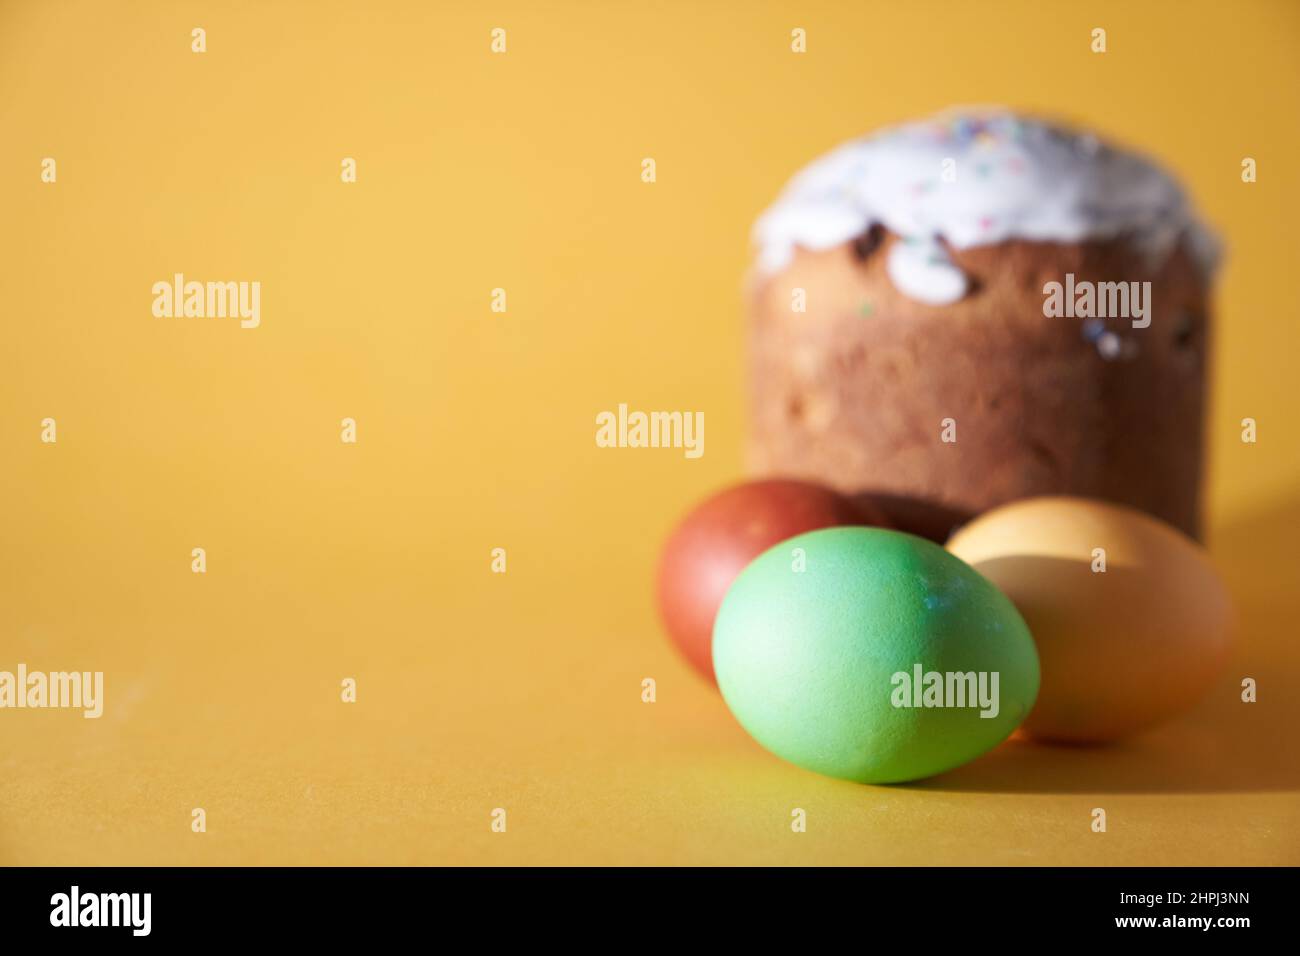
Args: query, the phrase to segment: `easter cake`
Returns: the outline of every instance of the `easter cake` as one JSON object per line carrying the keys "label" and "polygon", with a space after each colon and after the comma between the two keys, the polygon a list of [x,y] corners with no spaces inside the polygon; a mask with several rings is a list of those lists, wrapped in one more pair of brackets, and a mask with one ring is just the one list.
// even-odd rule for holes
{"label": "easter cake", "polygon": [[1198,535],[1210,284],[1217,250],[1175,180],[1148,161],[1084,133],[1000,111],[959,112],[897,127],[838,148],[800,173],[754,227],[758,260],[751,280],[749,338],[751,471],[823,482],[844,492],[871,496],[897,526],[942,540],[954,524],[1002,503],[1034,495],[1067,494],[1104,499],[1141,509]]}

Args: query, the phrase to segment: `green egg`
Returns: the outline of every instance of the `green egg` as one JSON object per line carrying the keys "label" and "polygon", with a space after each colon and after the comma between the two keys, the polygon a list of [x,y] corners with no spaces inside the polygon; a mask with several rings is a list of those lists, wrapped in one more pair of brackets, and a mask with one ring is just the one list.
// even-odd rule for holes
{"label": "green egg", "polygon": [[1009,599],[967,564],[928,540],[888,529],[847,527],[821,530],[794,537],[764,552],[741,573],[726,595],[714,624],[713,657],[719,688],[736,719],[765,748],[794,764],[829,776],[867,783],[893,783],[931,776],[964,764],[1002,742],[1027,716],[1039,689],[1039,663],[1029,629]]}

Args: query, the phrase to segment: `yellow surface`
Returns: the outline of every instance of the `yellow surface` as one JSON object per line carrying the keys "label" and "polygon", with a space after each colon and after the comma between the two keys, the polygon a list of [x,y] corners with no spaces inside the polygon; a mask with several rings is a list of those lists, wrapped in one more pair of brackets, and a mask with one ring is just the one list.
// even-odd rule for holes
{"label": "yellow surface", "polygon": [[[113,863],[1298,863],[1300,668],[1295,538],[1300,523],[1295,242],[1300,101],[1300,5],[1292,3],[1042,4],[504,4],[130,3],[0,3],[0,323],[0,666],[106,671],[107,711],[98,722],[67,711],[0,711],[0,863]],[[1226,240],[1212,416],[1211,545],[1241,608],[1242,634],[1230,672],[1194,715],[1121,748],[1077,751],[1013,744],[947,777],[914,786],[872,788],[822,779],[765,755],[670,649],[654,619],[650,574],[661,537],[682,509],[740,472],[743,421],[740,287],[750,222],[796,168],[851,135],[958,102],[997,102],[1058,113],[1147,150],[1178,172]],[[594,415],[618,405],[706,412],[706,455],[595,448]],[[180,270],[193,278],[261,281],[262,325],[151,317],[151,284]],[[1237,702],[1241,676],[1259,681],[1259,703]],[[1259,443],[1240,443],[1238,421],[1257,418]],[[1089,32],[1107,28],[1109,53],[1089,53]],[[507,27],[508,53],[488,53],[494,26]],[[340,183],[342,157],[358,159],[359,183]],[[507,548],[508,573],[489,573],[491,548]],[[508,314],[488,311],[492,288],[508,289]],[[791,28],[808,30],[808,53],[789,53]],[[1241,157],[1258,159],[1259,182],[1240,182]],[[341,418],[358,420],[358,444],[340,442]],[[57,419],[58,444],[39,442],[42,418]],[[358,703],[339,702],[342,678],[357,678]],[[1090,832],[1091,808],[1107,809],[1108,833]],[[208,573],[190,573],[193,547],[207,549]],[[208,53],[189,51],[194,26],[207,29]],[[793,807],[808,810],[807,834],[790,832]],[[641,703],[642,678],[658,680],[658,703]],[[489,831],[494,807],[508,809],[507,833]],[[657,159],[658,182],[640,182],[642,158]],[[57,184],[39,181],[45,156],[57,159]],[[207,810],[207,833],[190,832],[193,807]]]}

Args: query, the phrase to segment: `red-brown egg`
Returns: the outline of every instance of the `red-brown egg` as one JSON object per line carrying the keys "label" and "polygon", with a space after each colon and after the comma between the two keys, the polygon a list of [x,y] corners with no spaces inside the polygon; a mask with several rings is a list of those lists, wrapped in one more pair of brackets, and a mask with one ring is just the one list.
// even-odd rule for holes
{"label": "red-brown egg", "polygon": [[830,489],[803,481],[772,479],[750,482],[726,489],[703,502],[688,514],[675,529],[663,549],[658,574],[658,602],[667,631],[690,663],[710,680],[714,680],[711,649],[714,618],[729,587],[753,559],[777,543],[805,532],[842,525],[888,525],[881,512],[868,503],[854,502]]}

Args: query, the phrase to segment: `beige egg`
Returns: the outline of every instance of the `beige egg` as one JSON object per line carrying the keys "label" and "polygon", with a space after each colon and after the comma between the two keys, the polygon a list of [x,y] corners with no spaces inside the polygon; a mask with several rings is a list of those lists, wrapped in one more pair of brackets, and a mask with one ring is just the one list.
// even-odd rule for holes
{"label": "beige egg", "polygon": [[1129,736],[1186,710],[1205,694],[1226,662],[1232,631],[1232,609],[1226,589],[1202,548],[1170,525],[1135,510],[1098,501],[1065,497],[1044,497],[1020,501],[989,511],[958,531],[947,544],[948,549],[998,585],[1017,606],[1035,639],[1041,666],[1041,686],[1036,704],[1021,730],[1030,737],[1063,742],[1102,742]]}

